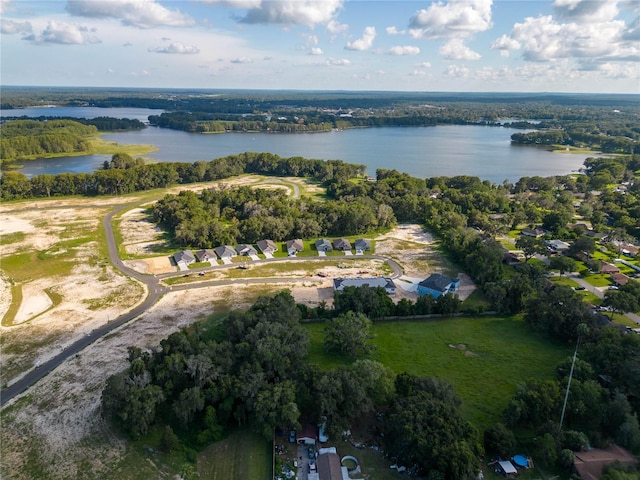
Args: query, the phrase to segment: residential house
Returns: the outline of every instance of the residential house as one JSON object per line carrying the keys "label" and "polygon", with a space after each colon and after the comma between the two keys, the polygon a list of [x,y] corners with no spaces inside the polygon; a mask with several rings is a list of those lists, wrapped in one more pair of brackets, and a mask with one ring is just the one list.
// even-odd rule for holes
{"label": "residential house", "polygon": [[608,237],[607,233],[598,232],[591,230],[587,230],[585,233],[586,236],[594,238],[598,241],[606,241]]}
{"label": "residential house", "polygon": [[603,468],[611,463],[618,462],[623,465],[634,465],[638,460],[630,453],[621,447],[614,445],[604,449],[595,449],[579,452],[574,452],[574,462],[573,466],[576,473],[584,480],[600,480]]}
{"label": "residential house", "polygon": [[237,246],[236,245],[235,251],[236,251],[238,255],[245,256],[253,256],[257,255],[257,251],[252,245],[246,244],[242,244]]}
{"label": "residential house", "polygon": [[214,247],[214,251],[218,257],[222,260],[228,260],[237,255],[236,251],[233,247],[228,245],[223,245],[225,246],[219,246],[215,248]]}
{"label": "residential house", "polygon": [[328,252],[332,251],[333,249],[330,240],[326,239],[320,239],[315,242],[315,246],[317,250],[317,251]]}
{"label": "residential house", "polygon": [[370,251],[371,249],[371,241],[367,239],[356,239],[355,244],[356,253],[362,253],[366,251]]}
{"label": "residential house", "polygon": [[[329,449],[322,449],[322,453],[317,457],[317,465],[318,475],[320,480],[343,480],[343,478],[349,478],[348,472],[346,467],[342,467],[340,458],[336,452],[325,451]],[[343,475],[343,469],[346,476]]]}
{"label": "residential house", "polygon": [[387,277],[372,277],[370,278],[337,278],[333,280],[334,287],[334,291],[342,291],[346,287],[361,287],[366,285],[371,288],[382,287],[390,295],[395,295],[396,291],[396,286],[392,279]]}
{"label": "residential house", "polygon": [[545,235],[545,231],[541,229],[535,228],[536,229],[527,228],[523,228],[521,231],[521,235],[528,236],[535,238],[537,238],[541,237]]}
{"label": "residential house", "polygon": [[195,256],[196,256],[198,262],[208,262],[217,260],[217,257],[213,249],[202,249],[195,252]]}
{"label": "residential house", "polygon": [[618,286],[623,286],[627,284],[630,280],[630,279],[627,275],[620,273],[614,273],[610,275],[611,280]]}
{"label": "residential house", "polygon": [[191,250],[183,250],[173,255],[174,261],[175,259],[176,264],[180,270],[186,270],[188,265],[195,262],[196,258]]}
{"label": "residential house", "polygon": [[419,283],[417,290],[418,294],[421,295],[429,294],[436,298],[447,293],[454,293],[460,284],[460,280],[457,278],[449,277],[441,274],[435,273]]}
{"label": "residential house", "polygon": [[258,248],[265,254],[271,254],[276,253],[278,249],[275,243],[271,240],[264,239],[266,240],[259,240],[257,243]]}
{"label": "residential house", "polygon": [[602,263],[601,261],[600,271],[598,272],[605,274],[612,274],[619,273],[619,268],[612,264],[603,261]]}
{"label": "residential house", "polygon": [[569,249],[570,245],[566,242],[556,239],[552,239],[554,240],[548,240],[545,242],[547,246],[547,249],[553,253],[561,253]]}
{"label": "residential house", "polygon": [[350,242],[349,240],[344,238],[339,238],[341,239],[335,239],[333,242],[333,246],[335,250],[346,251],[350,251],[352,247]]}
{"label": "residential house", "polygon": [[514,266],[522,264],[521,263],[520,259],[517,254],[507,251],[505,251],[503,255],[503,262],[510,266]]}
{"label": "residential house", "polygon": [[303,424],[301,432],[296,432],[296,441],[298,444],[311,445],[315,445],[317,440],[317,427],[312,424]]}
{"label": "residential house", "polygon": [[622,254],[632,257],[636,257],[640,251],[640,247],[627,243],[622,243],[617,246]]}
{"label": "residential house", "polygon": [[287,252],[288,252],[289,256],[296,256],[296,254],[303,251],[304,249],[304,245],[302,240],[300,239],[295,239],[293,240],[289,240],[285,242]]}

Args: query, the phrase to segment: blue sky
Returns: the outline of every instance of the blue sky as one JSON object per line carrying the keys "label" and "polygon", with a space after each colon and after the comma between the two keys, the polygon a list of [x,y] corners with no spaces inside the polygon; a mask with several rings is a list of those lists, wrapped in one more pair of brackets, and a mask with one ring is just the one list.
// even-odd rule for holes
{"label": "blue sky", "polygon": [[466,91],[577,92],[640,93],[640,0],[448,0],[434,1],[350,0],[212,0],[193,1],[131,0],[86,0],[62,1],[0,0],[1,30],[1,85],[274,89],[331,90]]}

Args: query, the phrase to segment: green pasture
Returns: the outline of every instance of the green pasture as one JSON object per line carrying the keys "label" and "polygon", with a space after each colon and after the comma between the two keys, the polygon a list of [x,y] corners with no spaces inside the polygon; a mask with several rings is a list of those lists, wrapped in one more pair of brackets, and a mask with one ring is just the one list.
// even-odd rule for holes
{"label": "green pasture", "polygon": [[199,478],[213,480],[241,479],[246,480],[272,480],[272,444],[259,435],[246,431],[236,431],[223,440],[213,444],[200,453],[198,457],[197,468]]}
{"label": "green pasture", "polygon": [[[529,378],[547,378],[553,376],[555,366],[572,353],[570,347],[551,340],[530,330],[519,317],[459,317],[454,318],[402,321],[376,322],[373,327],[374,341],[377,349],[369,358],[379,361],[397,373],[406,371],[414,375],[435,376],[446,380],[452,384],[463,401],[463,414],[481,431],[500,419],[517,386]],[[324,368],[330,368],[347,363],[349,359],[328,355],[322,347],[323,323],[305,325],[311,336],[310,361]]]}

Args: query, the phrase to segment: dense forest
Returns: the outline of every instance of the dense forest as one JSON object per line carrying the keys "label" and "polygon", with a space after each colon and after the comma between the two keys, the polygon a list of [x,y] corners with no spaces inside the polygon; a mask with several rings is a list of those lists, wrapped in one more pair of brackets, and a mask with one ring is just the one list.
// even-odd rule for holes
{"label": "dense forest", "polygon": [[89,119],[52,118],[48,117],[32,118],[22,117],[24,118],[3,123],[0,129],[1,133],[0,148],[0,161],[13,160],[37,156],[44,156],[59,153],[89,153],[90,147],[87,139],[96,135],[98,131],[138,130],[146,126],[139,120],[119,119],[108,117],[100,117]]}

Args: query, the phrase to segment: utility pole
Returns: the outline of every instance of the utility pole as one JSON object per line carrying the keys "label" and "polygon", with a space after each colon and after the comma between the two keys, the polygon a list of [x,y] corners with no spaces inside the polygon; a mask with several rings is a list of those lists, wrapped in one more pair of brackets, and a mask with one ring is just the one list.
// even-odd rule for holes
{"label": "utility pole", "polygon": [[563,422],[565,414],[571,382],[577,356],[578,347],[583,333],[587,332],[587,328],[585,324],[580,324],[577,328],[578,332],[578,336],[574,353],[571,367],[567,386],[564,399],[561,415],[560,423],[559,428],[561,432],[562,430]]}

